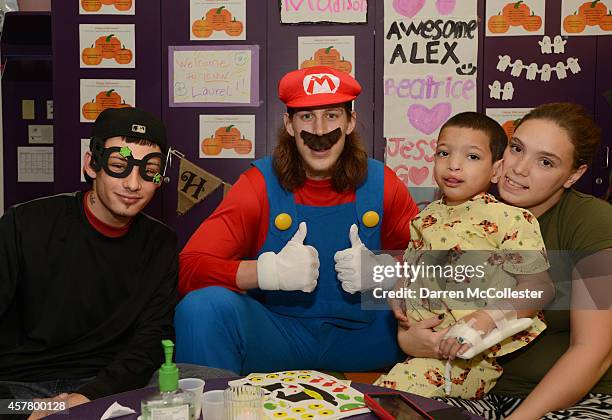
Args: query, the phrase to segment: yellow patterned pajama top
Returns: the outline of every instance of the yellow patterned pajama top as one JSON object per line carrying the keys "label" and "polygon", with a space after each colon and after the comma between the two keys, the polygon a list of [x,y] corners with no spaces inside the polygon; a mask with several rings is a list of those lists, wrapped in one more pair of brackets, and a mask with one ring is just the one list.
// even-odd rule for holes
{"label": "yellow patterned pajama top", "polygon": [[[496,291],[511,290],[517,285],[514,274],[531,274],[546,271],[549,266],[537,219],[528,211],[499,202],[493,195],[482,193],[463,203],[455,206],[446,205],[443,199],[431,203],[412,221],[410,242],[403,259],[412,265],[421,265],[428,270],[412,283],[407,282],[406,286],[416,291],[416,298],[406,298],[407,315],[417,321],[444,314],[444,321],[434,329],[438,331],[455,323],[461,318],[492,303],[493,299],[486,296],[465,298],[467,288],[483,291],[491,288]],[[546,328],[542,315],[538,314],[530,328],[522,331],[468,360],[456,358],[452,361],[451,377],[452,387],[449,396],[467,398],[481,398],[492,389],[503,370],[494,358],[514,351],[528,344]],[[375,384],[405,391],[428,397],[445,396],[444,370],[446,361],[432,358],[410,358],[405,362],[396,364],[389,373],[378,378]],[[422,297],[420,289],[430,291],[463,291],[463,298],[435,297]],[[450,278],[440,267],[447,271],[451,265],[454,271]],[[479,267],[480,271],[464,270],[468,267]],[[431,268],[438,266],[438,271]]]}

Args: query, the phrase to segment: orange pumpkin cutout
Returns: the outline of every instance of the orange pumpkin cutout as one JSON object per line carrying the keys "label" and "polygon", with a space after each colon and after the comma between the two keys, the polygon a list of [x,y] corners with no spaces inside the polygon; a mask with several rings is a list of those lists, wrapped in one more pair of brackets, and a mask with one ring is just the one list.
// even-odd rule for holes
{"label": "orange pumpkin cutout", "polygon": [[504,7],[502,12],[507,21],[510,26],[521,26],[525,18],[529,16],[531,12],[529,7],[523,3],[523,1],[512,2],[514,3],[509,3]]}
{"label": "orange pumpkin cutout", "polygon": [[121,96],[113,89],[106,91],[102,91],[96,95],[96,101],[100,106],[103,110],[109,108],[115,108],[119,106],[122,102]]}
{"label": "orange pumpkin cutout", "polygon": [[607,10],[605,4],[601,3],[600,0],[596,0],[594,1],[590,1],[583,4],[579,7],[579,13],[585,17],[587,26],[593,26],[598,25],[603,17],[606,16]]}
{"label": "orange pumpkin cutout", "polygon": [[196,38],[206,38],[212,35],[213,31],[212,23],[210,20],[202,18],[193,22],[192,27],[192,32]]}
{"label": "orange pumpkin cutout", "polygon": [[209,10],[206,15],[206,19],[210,21],[214,30],[219,31],[224,30],[229,22],[231,21],[232,17],[231,13],[224,7],[226,6],[221,6],[221,7]]}
{"label": "orange pumpkin cutout", "polygon": [[117,51],[121,48],[121,44],[118,38],[113,35],[115,34],[109,34],[111,35],[99,37],[95,43],[96,47],[101,48],[103,58],[108,59],[114,58]]}
{"label": "orange pumpkin cutout", "polygon": [[132,6],[132,0],[115,0],[115,4],[114,5],[117,10],[122,11],[128,11]]}
{"label": "orange pumpkin cutout", "polygon": [[84,64],[89,65],[99,65],[102,61],[102,50],[92,45],[90,48],[85,48],[82,52],[82,60]]}
{"label": "orange pumpkin cutout", "polygon": [[535,15],[532,11],[532,15],[525,18],[523,22],[523,28],[528,31],[537,31],[541,28],[542,24],[542,17]]}
{"label": "orange pumpkin cutout", "polygon": [[93,100],[92,101],[84,104],[82,108],[82,114],[86,120],[95,120],[98,116],[102,109],[98,103]]}
{"label": "orange pumpkin cutout", "polygon": [[314,53],[314,57],[315,61],[317,61],[319,65],[322,65],[331,67],[335,67],[340,59],[340,52],[331,46],[325,48],[321,48]]}
{"label": "orange pumpkin cutout", "polygon": [[236,142],[240,139],[241,133],[234,125],[230,125],[226,127],[222,127],[218,128],[215,132],[215,139],[219,140],[222,148],[227,149],[235,148]]}
{"label": "orange pumpkin cutout", "polygon": [[343,59],[337,63],[336,68],[338,70],[343,72],[350,73],[352,69],[352,65],[350,61],[344,60],[344,56]]}
{"label": "orange pumpkin cutout", "polygon": [[574,13],[574,15],[569,15],[564,18],[563,22],[563,26],[564,30],[568,33],[579,33],[584,31],[586,27],[586,19],[583,15]]}
{"label": "orange pumpkin cutout", "polygon": [[247,154],[251,152],[252,148],[252,142],[249,140],[244,138],[244,135],[243,138],[237,141],[235,146],[234,149],[238,154]]}
{"label": "orange pumpkin cutout", "polygon": [[118,50],[115,55],[115,61],[119,64],[129,64],[132,60],[133,55],[131,49],[126,49],[123,45],[122,49]]}
{"label": "orange pumpkin cutout", "polygon": [[206,155],[208,155],[212,156],[220,154],[222,149],[220,142],[220,141],[214,138],[205,138],[202,143],[201,148],[202,152]]}
{"label": "orange pumpkin cutout", "polygon": [[310,59],[303,61],[300,67],[300,69],[302,69],[316,66],[318,65],[317,61],[313,60],[312,57]]}
{"label": "orange pumpkin cutout", "polygon": [[239,36],[243,31],[243,23],[240,21],[238,21],[234,18],[231,22],[227,23],[225,30],[226,33],[231,36]]}
{"label": "orange pumpkin cutout", "polygon": [[96,12],[100,10],[102,6],[102,4],[101,0],[81,0],[81,5],[83,9],[84,10],[88,12]]}
{"label": "orange pumpkin cutout", "polygon": [[126,103],[124,99],[123,102],[115,107],[116,108],[127,108],[131,107],[131,105]]}
{"label": "orange pumpkin cutout", "polygon": [[115,2],[115,0],[101,0],[101,3],[105,5],[113,5]]}
{"label": "orange pumpkin cutout", "polygon": [[509,120],[503,123],[502,127],[508,138],[509,141],[513,135],[516,128],[516,126],[520,120],[521,119],[516,119],[518,120]]}
{"label": "orange pumpkin cutout", "polygon": [[612,31],[612,12],[610,12],[605,16],[603,16],[599,24],[600,28],[605,31]]}
{"label": "orange pumpkin cutout", "polygon": [[490,18],[487,25],[490,32],[493,33],[503,33],[507,32],[510,26],[505,16],[499,14],[491,17]]}

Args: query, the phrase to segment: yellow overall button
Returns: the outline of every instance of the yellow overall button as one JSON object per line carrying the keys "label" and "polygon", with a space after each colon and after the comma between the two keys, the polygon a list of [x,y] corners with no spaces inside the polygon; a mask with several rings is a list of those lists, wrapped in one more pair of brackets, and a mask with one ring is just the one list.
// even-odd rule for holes
{"label": "yellow overall button", "polygon": [[275,225],[279,230],[284,231],[290,228],[290,227],[292,223],[292,219],[290,215],[286,213],[282,213],[278,215],[277,215],[275,219]]}
{"label": "yellow overall button", "polygon": [[369,211],[363,214],[362,221],[365,226],[371,228],[377,225],[378,225],[379,221],[380,221],[380,217],[377,212],[373,211]]}

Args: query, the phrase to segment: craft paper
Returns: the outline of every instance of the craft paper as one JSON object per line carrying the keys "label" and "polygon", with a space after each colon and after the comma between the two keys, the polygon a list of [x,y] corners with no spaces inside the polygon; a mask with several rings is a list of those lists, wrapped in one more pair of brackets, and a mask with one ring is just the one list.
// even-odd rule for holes
{"label": "craft paper", "polygon": [[28,144],[53,144],[53,125],[28,125]]}
{"label": "craft paper", "polygon": [[98,0],[79,0],[79,14],[117,15],[135,15],[135,4],[136,0],[115,0],[111,2]]}
{"label": "craft paper", "polygon": [[135,44],[135,24],[79,24],[79,44],[80,68],[87,68],[94,67],[101,68],[135,68],[136,53]]}
{"label": "craft paper", "polygon": [[280,0],[281,19],[281,23],[313,23],[318,22],[341,23],[367,23],[367,12],[368,4],[367,0],[319,0],[315,1],[309,0]]}
{"label": "craft paper", "polygon": [[343,381],[321,372],[309,370],[269,373],[253,373],[242,379],[231,381],[227,385],[234,386],[249,385],[261,387],[265,391],[264,402],[264,414],[266,418],[315,418],[338,419],[370,412],[365,404],[363,394],[350,386],[350,381]]}
{"label": "craft paper", "polygon": [[92,79],[80,79],[80,122],[93,122],[104,109],[111,108],[132,107],[136,106],[135,99],[135,80],[114,80]]}
{"label": "craft paper", "polygon": [[86,182],[83,172],[84,163],[85,155],[86,152],[89,151],[89,147],[90,139],[86,138],[87,139],[80,139],[81,163],[80,167],[79,168],[80,174],[80,178],[81,182]]}
{"label": "craft paper", "polygon": [[355,53],[354,36],[336,36],[334,37],[298,37],[298,68],[305,68],[320,65],[324,65],[349,73],[354,76],[355,62]]}
{"label": "craft paper", "polygon": [[439,76],[431,74],[425,76],[414,75],[394,76],[386,76],[384,82],[385,113],[384,122],[384,135],[387,139],[386,164],[393,169],[408,186],[431,187],[436,186],[433,176],[433,161],[437,136],[440,128],[451,116],[460,112],[476,110],[476,80],[474,76]]}
{"label": "craft paper", "polygon": [[49,120],[53,120],[53,100],[47,100],[46,103],[46,118]]}
{"label": "craft paper", "polygon": [[612,35],[612,0],[600,0],[596,1],[578,0],[562,0],[561,5],[561,34],[569,36],[600,35]]}
{"label": "craft paper", "polygon": [[448,74],[471,75],[476,73],[478,46],[477,0],[447,1],[401,1],[385,0],[384,28],[384,55],[386,75],[417,74]]}
{"label": "craft paper", "polygon": [[35,100],[24,99],[21,101],[22,107],[22,119],[25,120],[34,120],[35,118]]}
{"label": "craft paper", "polygon": [[246,12],[246,0],[190,0],[190,40],[245,40],[247,19]]}
{"label": "craft paper", "polygon": [[520,120],[524,116],[534,108],[486,108],[486,115],[490,117],[496,121],[501,125],[509,139],[511,138],[514,133],[517,124]]}
{"label": "craft paper", "polygon": [[169,47],[169,98],[170,106],[232,106],[236,105],[251,106],[259,106],[259,62],[258,57],[259,47],[245,45],[243,46],[225,46]]}
{"label": "craft paper", "polygon": [[17,182],[54,182],[53,147],[17,147],[18,169],[18,173]]}
{"label": "craft paper", "polygon": [[254,158],[255,142],[255,115],[199,115],[199,158]]}
{"label": "craft paper", "polygon": [[486,27],[486,36],[521,36],[544,35],[545,23],[545,0],[525,0],[521,1],[501,0],[487,0],[485,5]]}

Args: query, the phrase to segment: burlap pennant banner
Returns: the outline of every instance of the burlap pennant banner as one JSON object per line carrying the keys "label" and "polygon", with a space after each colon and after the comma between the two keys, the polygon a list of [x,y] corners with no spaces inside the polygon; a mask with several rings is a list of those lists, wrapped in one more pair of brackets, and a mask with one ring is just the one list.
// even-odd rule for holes
{"label": "burlap pennant banner", "polygon": [[179,177],[177,185],[178,194],[177,211],[178,215],[183,215],[190,210],[193,206],[202,201],[222,185],[226,184],[224,181],[201,168],[184,158],[180,158]]}

